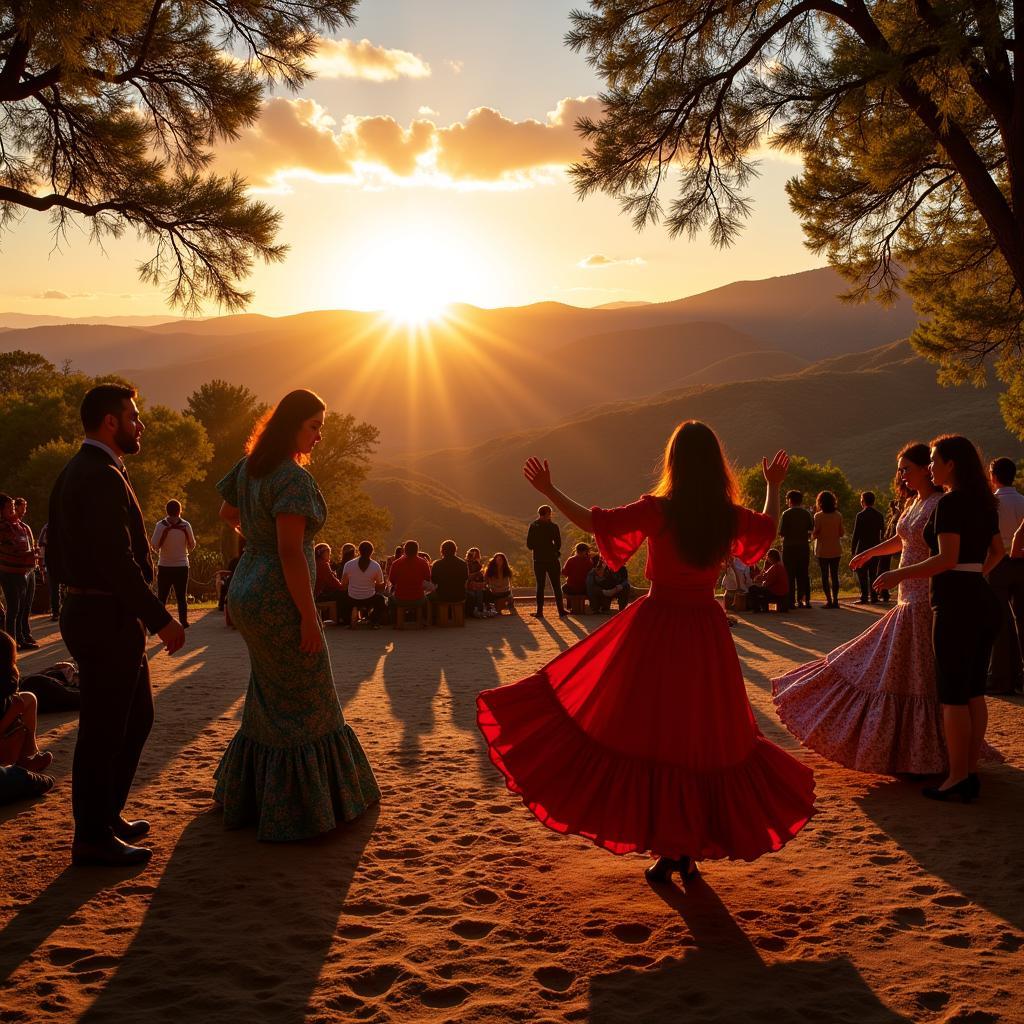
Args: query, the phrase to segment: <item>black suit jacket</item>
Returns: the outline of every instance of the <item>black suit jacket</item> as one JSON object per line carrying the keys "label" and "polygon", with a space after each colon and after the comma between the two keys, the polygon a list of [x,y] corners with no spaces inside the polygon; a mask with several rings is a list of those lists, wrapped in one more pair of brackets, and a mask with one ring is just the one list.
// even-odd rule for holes
{"label": "black suit jacket", "polygon": [[143,515],[133,490],[121,467],[104,449],[84,443],[58,477],[50,497],[46,557],[47,569],[58,582],[76,587],[110,592],[152,632],[157,632],[171,621],[171,617],[151,589],[154,571]]}
{"label": "black suit jacket", "polygon": [[552,520],[544,521],[539,518],[529,525],[526,545],[533,553],[533,562],[540,563],[561,562],[561,537],[559,528]]}
{"label": "black suit jacket", "polygon": [[881,543],[885,527],[884,515],[873,507],[868,507],[861,510],[856,516],[850,551],[855,555]]}

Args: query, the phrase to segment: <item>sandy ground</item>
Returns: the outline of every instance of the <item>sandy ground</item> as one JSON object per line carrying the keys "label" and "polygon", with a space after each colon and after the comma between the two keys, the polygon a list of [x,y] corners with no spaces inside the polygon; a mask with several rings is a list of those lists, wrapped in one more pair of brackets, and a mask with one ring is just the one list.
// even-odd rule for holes
{"label": "sandy ground", "polygon": [[[359,823],[316,841],[282,846],[258,844],[251,831],[226,833],[210,801],[212,772],[239,718],[248,669],[244,643],[211,612],[191,629],[182,655],[153,657],[157,720],[128,809],[154,821],[152,864],[134,871],[68,868],[69,764],[77,726],[72,714],[44,718],[44,745],[54,751],[57,785],[49,797],[0,809],[0,1020],[117,1022],[480,1021],[781,1022],[1024,1021],[1024,710],[1021,699],[992,699],[991,738],[1009,761],[985,774],[983,800],[970,806],[937,805],[919,798],[919,785],[842,770],[797,747],[772,713],[768,679],[792,665],[819,655],[867,626],[872,611],[849,609],[751,617],[734,630],[752,702],[764,732],[814,766],[818,782],[818,815],[785,851],[750,864],[714,861],[688,890],[655,891],[642,879],[643,858],[615,858],[581,840],[547,832],[505,789],[474,726],[475,693],[527,674],[598,623],[592,618],[543,623],[509,617],[469,623],[464,630],[328,632],[340,698],[376,769],[384,794],[380,809]],[[47,620],[34,620],[45,649],[22,660],[25,670],[50,663],[62,650]]]}

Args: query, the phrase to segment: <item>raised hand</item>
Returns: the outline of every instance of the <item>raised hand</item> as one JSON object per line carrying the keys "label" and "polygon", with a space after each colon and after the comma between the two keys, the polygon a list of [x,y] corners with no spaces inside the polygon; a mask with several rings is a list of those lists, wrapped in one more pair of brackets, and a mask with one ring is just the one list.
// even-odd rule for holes
{"label": "raised hand", "polygon": [[787,473],[790,461],[788,454],[785,450],[778,450],[770,464],[766,458],[762,458],[762,471],[767,483],[771,485],[781,485]]}
{"label": "raised hand", "polygon": [[550,494],[552,487],[550,468],[547,460],[542,461],[535,457],[530,457],[524,465],[523,474],[526,479],[533,487],[546,496]]}

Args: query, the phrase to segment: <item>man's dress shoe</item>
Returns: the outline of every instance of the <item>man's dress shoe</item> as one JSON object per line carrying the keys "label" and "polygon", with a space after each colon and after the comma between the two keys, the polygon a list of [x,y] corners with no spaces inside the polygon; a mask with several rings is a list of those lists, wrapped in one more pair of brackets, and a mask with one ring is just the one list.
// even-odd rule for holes
{"label": "man's dress shoe", "polygon": [[72,864],[76,866],[129,866],[145,863],[150,859],[152,851],[148,848],[129,845],[112,835],[108,839],[92,842],[75,840],[72,845]]}
{"label": "man's dress shoe", "polygon": [[148,834],[150,830],[150,823],[143,819],[129,821],[120,816],[113,824],[112,828],[115,836],[122,841],[129,842]]}

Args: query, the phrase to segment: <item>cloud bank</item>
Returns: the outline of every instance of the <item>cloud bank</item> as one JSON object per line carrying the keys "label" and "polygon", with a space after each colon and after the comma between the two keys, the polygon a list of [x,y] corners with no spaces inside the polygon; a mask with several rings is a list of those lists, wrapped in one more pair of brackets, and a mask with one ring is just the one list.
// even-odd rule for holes
{"label": "cloud bank", "polygon": [[479,107],[469,112],[465,119],[442,127],[429,118],[416,118],[406,126],[389,116],[348,117],[339,125],[322,105],[311,99],[272,98],[265,104],[259,121],[218,152],[220,166],[240,170],[256,188],[280,188],[292,177],[341,178],[352,184],[376,187],[389,182],[406,182],[441,187],[484,187],[530,185],[582,156],[583,144],[573,128],[579,116],[599,117],[601,109],[598,97],[566,97],[542,120],[511,120],[492,107]]}
{"label": "cloud bank", "polygon": [[602,254],[592,254],[580,260],[577,266],[583,269],[598,269],[617,266],[643,266],[646,262],[643,258],[638,256],[626,258],[612,257]]}
{"label": "cloud bank", "polygon": [[376,45],[366,38],[359,41],[324,38],[320,40],[318,53],[310,62],[310,69],[320,78],[333,78],[360,79],[378,82],[393,81],[402,78],[425,78],[431,75],[430,65],[417,55],[400,49],[391,49]]}

